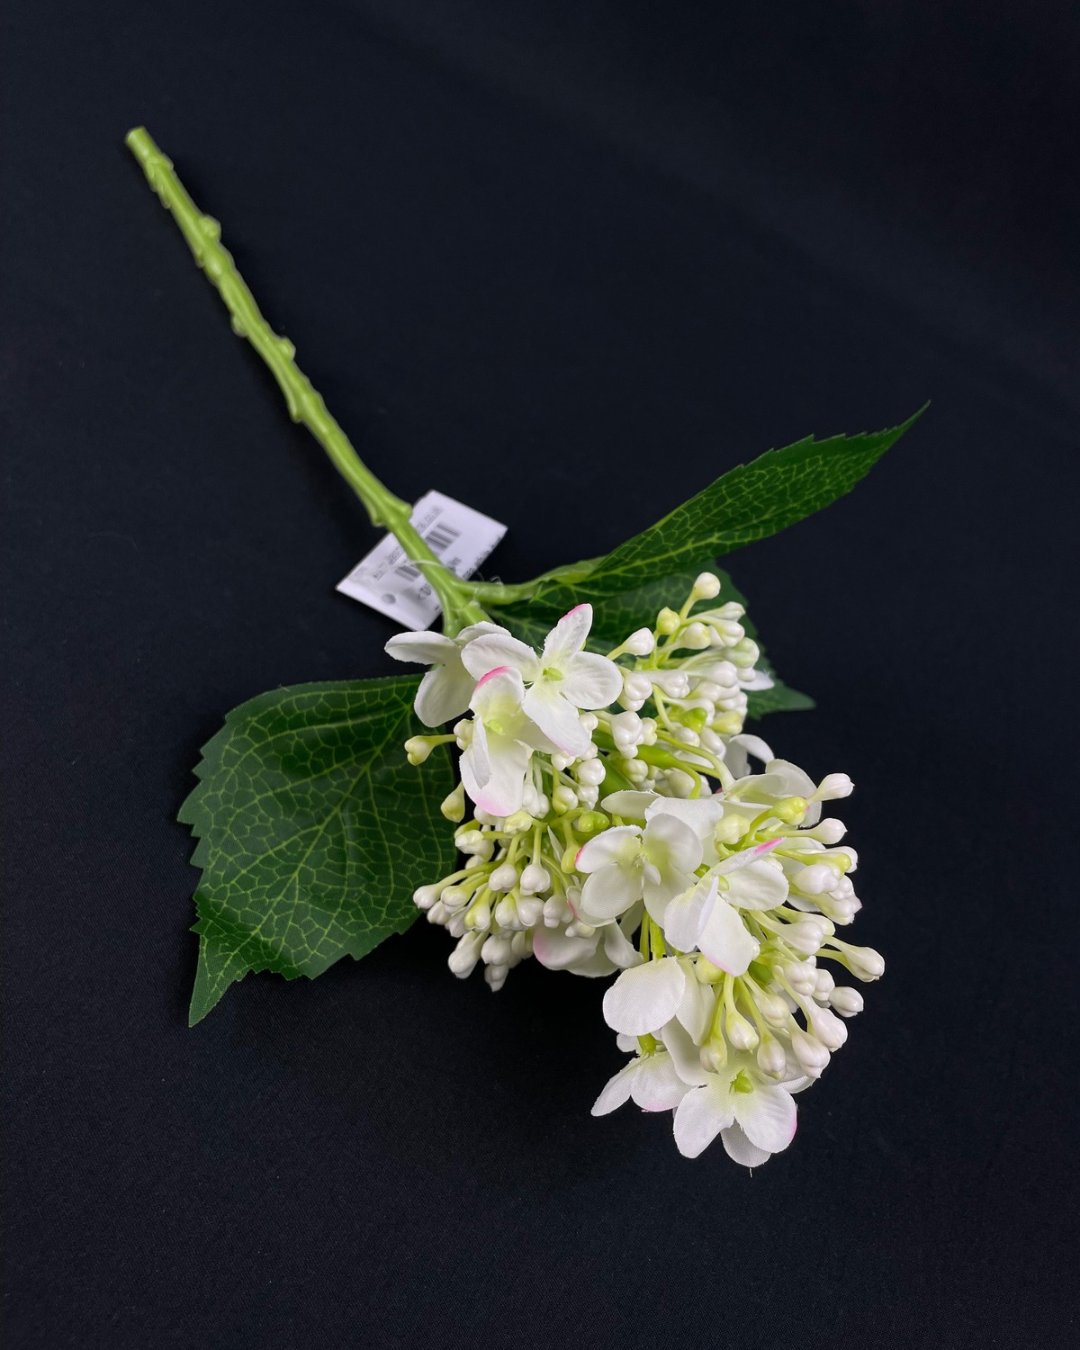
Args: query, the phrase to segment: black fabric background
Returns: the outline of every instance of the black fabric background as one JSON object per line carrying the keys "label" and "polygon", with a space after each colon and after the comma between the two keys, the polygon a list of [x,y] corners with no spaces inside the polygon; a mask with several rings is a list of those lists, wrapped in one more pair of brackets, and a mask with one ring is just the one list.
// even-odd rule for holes
{"label": "black fabric background", "polygon": [[[1068,5],[909,1],[727,7],[555,2],[82,4],[12,0],[4,17],[3,429],[5,502],[4,892],[6,1339],[8,1347],[633,1346],[1065,1347],[1077,1336],[1075,664],[1078,21]],[[310,984],[249,976],[197,1030],[184,1025],[195,960],[188,833],[174,821],[200,747],[234,704],[282,683],[385,674],[388,623],[332,590],[374,540],[360,508],[282,405],[120,142],[144,121],[204,209],[218,216],[245,277],[373,468],[407,497],[437,486],[510,523],[489,570],[511,579],[614,545],[736,462],[802,435],[889,426],[932,397],[932,409],[851,498],[730,560],[779,668],[820,707],[765,724],[774,746],[815,773],[845,769],[859,789],[844,811],[862,858],[858,936],[891,963],[823,1082],[802,1100],[796,1145],[750,1176],[714,1150],[693,1164],[677,1156],[666,1120],[627,1110],[593,1122],[588,1106],[621,1059],[600,1016],[600,986],[523,967],[498,997],[446,972],[447,939],[425,924]]]}

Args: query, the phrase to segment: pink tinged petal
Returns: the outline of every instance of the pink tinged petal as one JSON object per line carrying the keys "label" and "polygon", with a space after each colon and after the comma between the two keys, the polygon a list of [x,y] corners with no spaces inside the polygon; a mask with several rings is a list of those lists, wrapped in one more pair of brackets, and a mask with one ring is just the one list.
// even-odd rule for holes
{"label": "pink tinged petal", "polygon": [[607,864],[616,863],[628,866],[634,862],[640,852],[641,830],[635,826],[620,826],[608,829],[583,845],[578,851],[574,865],[579,872],[590,873]]}
{"label": "pink tinged petal", "polygon": [[525,644],[508,635],[499,633],[483,635],[470,642],[462,649],[461,658],[467,669],[478,679],[494,668],[506,666],[517,669],[525,680],[530,681],[539,676],[540,668],[535,652]]}
{"label": "pink tinged petal", "polygon": [[745,973],[751,961],[755,959],[760,949],[759,943],[750,935],[737,912],[720,896],[705,922],[698,943],[699,950],[715,965],[733,975],[741,975]]}
{"label": "pink tinged petal", "polygon": [[788,884],[784,872],[777,864],[760,859],[733,873],[727,878],[728,888],[725,893],[728,903],[742,909],[756,911],[769,910],[785,903],[788,896]]}
{"label": "pink tinged petal", "polygon": [[592,623],[593,613],[591,604],[581,604],[572,609],[560,619],[555,628],[550,631],[545,641],[541,661],[543,666],[554,666],[559,669],[564,669],[574,655],[580,652],[584,646]]}
{"label": "pink tinged petal", "polygon": [[409,632],[392,636],[385,646],[386,653],[396,660],[424,664],[444,664],[458,659],[459,651],[457,644],[450,638],[443,635],[426,632]]}
{"label": "pink tinged petal", "polygon": [[490,776],[475,799],[477,806],[495,816],[507,816],[521,809],[525,777],[532,754],[530,749],[516,741],[488,731],[488,747],[490,766]]}
{"label": "pink tinged petal", "polygon": [[623,972],[604,996],[603,1009],[606,1022],[614,1030],[640,1036],[652,1033],[663,1027],[674,1015],[681,1001],[685,984],[685,974],[673,958],[661,958]]}
{"label": "pink tinged petal", "polygon": [[676,1013],[676,1022],[682,1026],[695,1043],[700,1044],[713,1013],[714,1005],[712,992],[694,977],[692,964],[685,960],[682,964],[687,978],[683,996]]}
{"label": "pink tinged petal", "polygon": [[643,958],[617,924],[610,924],[602,928],[603,951],[606,957],[618,969],[628,969],[642,963]]}
{"label": "pink tinged petal", "polygon": [[476,685],[470,705],[479,719],[484,721],[513,719],[519,713],[524,697],[524,686],[520,673],[511,667],[504,666],[495,668],[482,676]]}
{"label": "pink tinged petal", "polygon": [[692,1090],[683,1097],[676,1110],[674,1122],[674,1136],[679,1151],[684,1157],[697,1158],[723,1129],[731,1125],[734,1119],[726,1087],[714,1078],[712,1082]]}
{"label": "pink tinged petal", "polygon": [[639,1062],[634,1059],[608,1081],[591,1109],[592,1116],[601,1116],[610,1113],[626,1102],[630,1097],[632,1082]]}
{"label": "pink tinged petal", "polygon": [[427,672],[422,679],[415,700],[414,707],[418,717],[426,726],[436,727],[458,718],[468,710],[475,685],[473,678],[465,669],[456,657],[452,662]]}
{"label": "pink tinged petal", "polygon": [[751,1143],[740,1126],[736,1123],[724,1129],[721,1136],[725,1151],[733,1161],[749,1168],[762,1165],[772,1156],[770,1152],[758,1148]]}
{"label": "pink tinged petal", "polygon": [[587,709],[602,709],[613,703],[622,691],[623,683],[622,673],[615,663],[600,655],[592,653],[581,652],[571,658],[565,669],[561,688],[566,698],[578,708]]}
{"label": "pink tinged petal", "polygon": [[575,756],[585,755],[591,744],[590,735],[581,724],[577,710],[558,691],[558,682],[540,680],[527,691],[522,705],[526,714],[555,745],[565,753]]}
{"label": "pink tinged petal", "polygon": [[599,868],[588,876],[582,889],[580,904],[580,909],[587,922],[598,921],[609,921],[621,915],[641,898],[641,876],[637,870],[628,870],[615,862]]}
{"label": "pink tinged petal", "polygon": [[589,938],[569,937],[563,928],[550,929],[539,925],[533,932],[533,952],[542,965],[551,970],[565,969],[577,962],[583,962],[595,953],[599,939],[596,934]]}
{"label": "pink tinged petal", "polygon": [[733,1092],[732,1103],[736,1120],[752,1144],[771,1153],[779,1152],[786,1148],[794,1137],[797,1121],[797,1107],[789,1093],[777,1086],[757,1086],[749,1093]]}
{"label": "pink tinged petal", "polygon": [[709,1081],[710,1076],[701,1064],[698,1048],[689,1034],[677,1019],[673,1019],[663,1030],[662,1039],[671,1056],[676,1071],[681,1080],[689,1086],[703,1085]]}
{"label": "pink tinged petal", "polygon": [[701,933],[717,901],[717,884],[715,879],[704,878],[667,905],[663,922],[665,938],[680,951],[689,952],[696,950]]}
{"label": "pink tinged petal", "polygon": [[674,1109],[688,1090],[687,1086],[679,1077],[668,1054],[658,1053],[647,1057],[639,1061],[637,1072],[633,1075],[631,1085],[631,1097],[643,1111],[654,1112]]}
{"label": "pink tinged petal", "polygon": [[660,799],[656,793],[646,791],[622,790],[610,794],[601,800],[601,808],[610,814],[622,817],[644,820],[650,806]]}
{"label": "pink tinged petal", "polygon": [[663,873],[674,871],[692,874],[702,861],[702,841],[687,824],[671,814],[654,814],[648,821],[643,836],[643,846],[646,857]]}

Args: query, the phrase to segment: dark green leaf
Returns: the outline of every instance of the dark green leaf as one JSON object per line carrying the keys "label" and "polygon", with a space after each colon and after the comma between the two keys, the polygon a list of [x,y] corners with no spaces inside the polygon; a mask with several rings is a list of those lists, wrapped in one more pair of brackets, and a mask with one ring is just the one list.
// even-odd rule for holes
{"label": "dark green leaf", "polygon": [[417,729],[411,707],[418,680],[410,676],[375,680],[301,685],[265,693],[229,713],[222,730],[206,745],[196,773],[200,781],[181,809],[180,818],[200,840],[191,861],[204,872],[196,894],[200,956],[190,1013],[191,1025],[206,1015],[230,985],[251,970],[272,970],[289,978],[317,976],[346,953],[358,959],[392,933],[405,931],[418,915],[411,898],[413,889],[450,871],[456,855],[450,828],[438,807],[455,782],[450,756],[437,749],[421,770],[408,764],[402,742]]}
{"label": "dark green leaf", "polygon": [[614,623],[644,607],[645,597],[656,593],[656,581],[674,584],[672,579],[699,564],[779,531],[826,506],[849,491],[919,416],[920,412],[898,427],[876,433],[833,437],[817,442],[812,436],[783,449],[768,451],[749,464],[734,468],[658,522],[611,552],[582,581],[543,584],[527,603],[501,608],[499,613],[512,618],[514,628],[546,631],[564,613],[586,599]]}

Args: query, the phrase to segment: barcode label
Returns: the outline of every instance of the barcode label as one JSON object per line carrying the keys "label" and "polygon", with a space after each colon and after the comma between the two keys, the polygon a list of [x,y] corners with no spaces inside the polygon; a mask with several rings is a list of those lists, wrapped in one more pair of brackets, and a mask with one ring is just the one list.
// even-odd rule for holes
{"label": "barcode label", "polygon": [[[420,567],[408,559],[394,537],[388,534],[338,585],[337,590],[374,608],[416,632],[430,626],[439,613],[439,604]],[[439,492],[430,491],[415,504],[411,522],[439,560],[459,577],[469,577],[482,564],[506,532],[506,526]]]}

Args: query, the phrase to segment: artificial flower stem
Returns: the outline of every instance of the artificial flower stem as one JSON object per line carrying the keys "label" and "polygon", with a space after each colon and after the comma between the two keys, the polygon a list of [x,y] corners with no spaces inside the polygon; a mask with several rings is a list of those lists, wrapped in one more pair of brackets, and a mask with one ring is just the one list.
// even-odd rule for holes
{"label": "artificial flower stem", "polygon": [[220,223],[201,213],[179,180],[170,161],[143,126],[130,131],[124,141],[139,162],[150,185],[173,216],[199,266],[217,290],[230,313],[234,332],[250,342],[271,372],[284,395],[291,419],[306,426],[365,506],[372,524],[390,529],[408,558],[420,566],[439,600],[447,631],[453,633],[465,624],[487,618],[468,587],[445,568],[412,525],[410,505],[390,492],[363,463],[343,430],[329,412],[323,399],[294,361],[295,349],[289,340],[274,333],[235,266],[233,258],[220,242]]}

